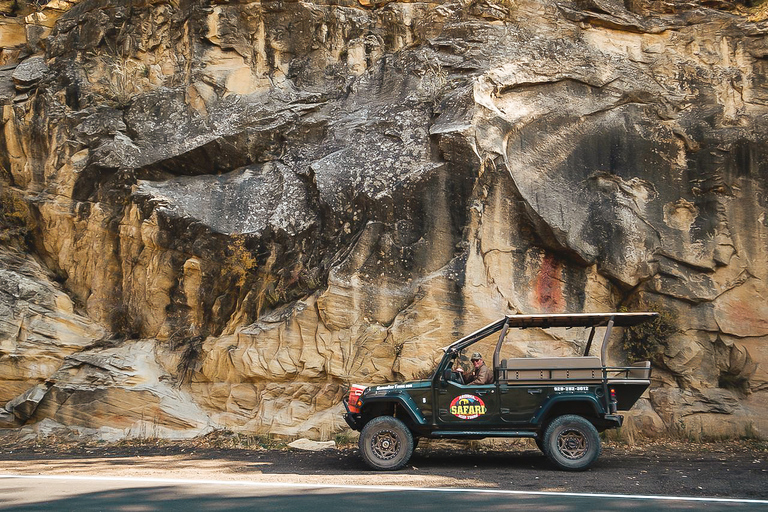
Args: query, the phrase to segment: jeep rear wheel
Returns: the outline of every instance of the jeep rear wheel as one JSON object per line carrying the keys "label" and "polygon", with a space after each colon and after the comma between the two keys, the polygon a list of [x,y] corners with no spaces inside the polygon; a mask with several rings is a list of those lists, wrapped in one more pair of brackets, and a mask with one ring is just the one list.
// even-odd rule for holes
{"label": "jeep rear wheel", "polygon": [[410,431],[402,421],[390,416],[380,416],[367,423],[360,434],[359,448],[363,458],[370,467],[377,470],[397,470],[404,466],[411,457],[414,447],[413,437]]}
{"label": "jeep rear wheel", "polygon": [[581,416],[573,415],[564,415],[555,419],[547,426],[544,437],[543,450],[547,457],[557,466],[561,469],[575,471],[584,470],[591,466],[598,458],[602,448],[597,430],[590,422]]}

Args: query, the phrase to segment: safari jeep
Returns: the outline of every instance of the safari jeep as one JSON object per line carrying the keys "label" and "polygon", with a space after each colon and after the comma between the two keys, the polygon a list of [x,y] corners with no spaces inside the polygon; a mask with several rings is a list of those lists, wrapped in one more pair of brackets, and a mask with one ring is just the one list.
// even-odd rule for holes
{"label": "safari jeep", "polygon": [[[584,314],[552,314],[507,316],[443,348],[444,354],[431,379],[367,387],[354,385],[344,403],[347,411],[344,417],[351,428],[360,431],[359,449],[367,465],[376,470],[397,470],[407,463],[419,438],[481,439],[490,437],[505,438],[531,438],[555,466],[565,470],[583,470],[591,466],[602,452],[599,432],[622,426],[623,417],[616,412],[630,409],[650,384],[650,362],[642,362],[624,367],[610,367],[605,365],[607,342],[614,327],[632,326],[657,317],[657,313],[588,313]],[[514,342],[509,335],[511,329],[578,328],[589,328],[588,340],[574,343],[583,347],[582,356],[569,357],[504,358],[502,352]],[[492,358],[493,383],[480,385],[466,385],[455,366],[467,348],[499,332]],[[599,357],[590,355],[597,328],[605,328]]]}

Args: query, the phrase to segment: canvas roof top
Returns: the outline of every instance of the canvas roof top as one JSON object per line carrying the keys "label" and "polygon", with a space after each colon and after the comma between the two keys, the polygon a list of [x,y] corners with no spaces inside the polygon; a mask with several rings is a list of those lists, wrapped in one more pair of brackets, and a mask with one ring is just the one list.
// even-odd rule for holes
{"label": "canvas roof top", "polygon": [[541,328],[560,327],[587,327],[607,325],[610,319],[614,318],[614,326],[620,327],[627,326],[632,326],[652,319],[658,316],[658,313],[650,312],[632,312],[628,313],[594,313],[560,314],[514,315],[506,316],[509,320],[509,327],[537,327]]}
{"label": "canvas roof top", "polygon": [[612,317],[614,321],[614,326],[619,327],[633,326],[657,317],[659,313],[651,312],[632,312],[630,313],[589,313],[555,314],[511,315],[502,318],[456,341],[444,349],[460,350],[473,343],[502,329],[506,320],[509,320],[509,328],[542,328],[565,327],[595,327],[606,326]]}

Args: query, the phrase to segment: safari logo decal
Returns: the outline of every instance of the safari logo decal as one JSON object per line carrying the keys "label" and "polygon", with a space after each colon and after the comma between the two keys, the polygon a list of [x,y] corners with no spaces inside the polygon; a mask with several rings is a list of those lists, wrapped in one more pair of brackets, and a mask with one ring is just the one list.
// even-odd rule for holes
{"label": "safari logo decal", "polygon": [[461,419],[474,419],[486,413],[486,407],[482,399],[476,396],[468,394],[464,394],[454,398],[450,405],[450,413]]}

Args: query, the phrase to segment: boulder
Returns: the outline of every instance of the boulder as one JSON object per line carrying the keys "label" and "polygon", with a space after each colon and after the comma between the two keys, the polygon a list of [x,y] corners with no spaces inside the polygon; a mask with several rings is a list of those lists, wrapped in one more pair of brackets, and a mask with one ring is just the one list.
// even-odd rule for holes
{"label": "boulder", "polygon": [[313,441],[305,438],[301,438],[287,444],[287,446],[294,449],[306,451],[321,451],[327,449],[335,448],[336,445],[334,441]]}
{"label": "boulder", "polygon": [[48,389],[47,385],[38,385],[31,388],[15,398],[7,402],[5,406],[6,411],[13,413],[17,420],[22,423],[31,417],[40,402],[44,397]]}
{"label": "boulder", "polygon": [[31,57],[21,62],[15,69],[12,75],[13,80],[18,91],[27,91],[39,82],[49,71],[49,69],[45,61],[44,57]]}

